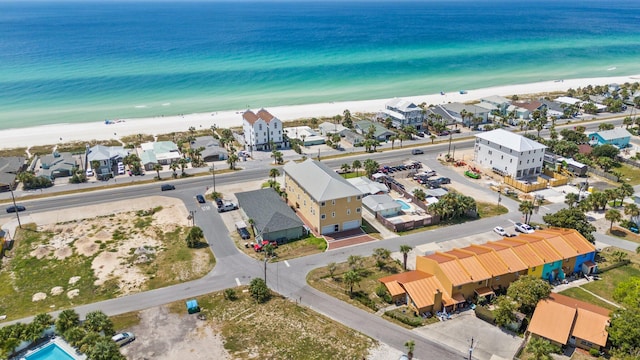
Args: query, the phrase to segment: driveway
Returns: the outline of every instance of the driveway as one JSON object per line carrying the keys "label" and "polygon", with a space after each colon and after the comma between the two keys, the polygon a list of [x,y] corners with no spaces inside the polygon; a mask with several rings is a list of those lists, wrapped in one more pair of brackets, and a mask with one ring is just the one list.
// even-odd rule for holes
{"label": "driveway", "polygon": [[501,329],[475,317],[474,311],[468,310],[454,316],[451,320],[443,321],[413,330],[422,336],[451,348],[467,352],[471,344],[472,337],[474,341],[473,359],[488,360],[494,355],[507,359],[512,359],[524,339],[501,330]]}

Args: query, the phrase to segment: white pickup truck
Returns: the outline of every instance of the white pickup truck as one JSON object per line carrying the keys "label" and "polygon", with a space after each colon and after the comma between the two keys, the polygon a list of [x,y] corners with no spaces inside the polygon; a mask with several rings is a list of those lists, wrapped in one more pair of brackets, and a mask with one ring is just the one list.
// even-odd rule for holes
{"label": "white pickup truck", "polygon": [[219,213],[223,212],[230,211],[238,209],[238,205],[230,201],[226,201],[221,205],[223,206],[218,207],[218,211]]}

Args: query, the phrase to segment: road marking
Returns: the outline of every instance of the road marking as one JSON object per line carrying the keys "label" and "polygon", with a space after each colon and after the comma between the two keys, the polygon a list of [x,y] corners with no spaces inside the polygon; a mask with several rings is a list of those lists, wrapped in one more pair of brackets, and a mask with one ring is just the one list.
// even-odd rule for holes
{"label": "road marking", "polygon": [[235,278],[235,280],[237,284],[237,286],[241,286],[241,282],[240,282],[239,278]]}
{"label": "road marking", "polygon": [[551,209],[545,206],[539,206],[542,208],[548,210],[549,210]]}
{"label": "road marking", "polygon": [[290,265],[286,259],[284,262],[284,264],[288,267],[290,267]]}

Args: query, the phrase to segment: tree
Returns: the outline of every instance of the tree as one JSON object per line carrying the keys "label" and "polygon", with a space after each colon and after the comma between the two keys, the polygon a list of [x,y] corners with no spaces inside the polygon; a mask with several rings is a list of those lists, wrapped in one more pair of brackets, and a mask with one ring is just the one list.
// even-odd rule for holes
{"label": "tree", "polygon": [[346,108],[343,112],[343,120],[342,125],[348,128],[353,128],[353,123],[350,111],[347,109]]}
{"label": "tree", "polygon": [[619,154],[620,150],[615,146],[608,144],[604,144],[594,148],[591,153],[591,156],[595,158],[606,157],[611,159],[615,159],[615,157]]}
{"label": "tree", "polygon": [[281,175],[278,169],[276,168],[271,168],[269,172],[269,176],[272,177],[273,181],[273,184],[277,183],[276,182],[276,177]]}
{"label": "tree", "polygon": [[636,217],[640,216],[640,208],[634,203],[630,203],[625,205],[624,211],[625,215],[629,216],[631,221],[634,217]]}
{"label": "tree", "polygon": [[615,209],[609,209],[605,214],[605,219],[609,221],[610,221],[610,227],[609,231],[611,231],[614,222],[619,222],[622,218],[621,212]]}
{"label": "tree", "polygon": [[346,173],[350,172],[351,168],[351,166],[347,163],[343,163],[341,166],[341,171],[344,173]]}
{"label": "tree", "polygon": [[159,180],[161,179],[160,174],[160,172],[163,168],[161,164],[157,163],[156,162],[153,166],[153,170],[157,172],[157,179]]}
{"label": "tree", "polygon": [[590,242],[594,244],[595,240],[593,233],[597,229],[590,223],[589,223],[585,214],[581,209],[576,207],[572,208],[562,209],[555,213],[549,214],[543,216],[543,221],[550,226],[565,228],[575,229]]}
{"label": "tree", "polygon": [[536,337],[532,337],[526,347],[527,351],[532,354],[535,360],[551,360],[552,358],[549,354],[559,352],[559,348],[556,346],[551,344],[548,340],[541,338]]}
{"label": "tree", "polygon": [[569,192],[565,196],[565,200],[564,202],[570,207],[568,208],[572,208],[580,201],[579,196],[578,194]]}
{"label": "tree", "polygon": [[[81,344],[80,343],[85,336],[86,332],[83,328],[78,326],[74,326],[66,330],[62,335],[67,342],[69,342],[72,346],[77,347]],[[56,331],[58,330],[56,327]]]}
{"label": "tree", "polygon": [[394,145],[395,141],[399,138],[397,136],[393,135],[389,137],[389,141],[391,141],[391,149],[394,149]]}
{"label": "tree", "polygon": [[390,250],[383,248],[377,248],[373,250],[373,257],[375,258],[376,262],[376,266],[380,269],[382,269],[386,263],[387,260],[389,259],[391,254]]}
{"label": "tree", "polygon": [[380,166],[379,165],[375,160],[371,159],[366,159],[363,165],[366,173],[368,178],[370,178],[373,173],[377,172]]}
{"label": "tree", "polygon": [[412,247],[408,245],[401,245],[400,248],[400,252],[402,253],[403,257],[403,268],[406,272],[407,268],[407,262],[408,254],[412,249]]}
{"label": "tree", "polygon": [[426,199],[426,193],[420,188],[415,188],[413,191],[413,196],[417,198],[418,200],[423,201]]}
{"label": "tree", "polygon": [[640,354],[640,303],[638,300],[640,297],[640,280],[636,277],[632,277],[627,280],[619,283],[613,291],[613,298],[624,306],[615,311],[612,316],[610,326],[608,329],[610,339],[613,345],[617,348],[617,352],[625,354]]}
{"label": "tree", "polygon": [[234,152],[230,152],[227,159],[227,163],[229,164],[229,169],[231,170],[235,170],[235,166],[239,159],[238,155]]}
{"label": "tree", "polygon": [[496,308],[493,313],[495,318],[495,323],[499,326],[503,327],[512,323],[516,320],[515,312],[517,309],[517,305],[512,299],[507,296],[499,296],[496,300]]}
{"label": "tree", "polygon": [[233,301],[237,299],[237,295],[235,289],[231,288],[227,288],[229,289],[225,289],[223,295],[226,300],[228,300]]}
{"label": "tree", "polygon": [[436,140],[436,136],[432,134],[431,136],[430,134],[430,138],[433,145],[434,143],[435,138]]}
{"label": "tree", "polygon": [[350,255],[347,260],[347,262],[350,268],[355,271],[359,271],[362,267],[362,264],[363,260],[362,256],[356,255]]}
{"label": "tree", "polygon": [[350,297],[353,297],[353,287],[358,284],[359,284],[362,279],[361,280],[360,274],[356,271],[354,270],[350,270],[343,275],[343,280],[345,284],[345,285],[349,287],[349,291]]}
{"label": "tree", "polygon": [[271,293],[267,286],[265,281],[261,278],[255,278],[250,281],[249,291],[252,297],[259,303],[263,303],[269,300],[271,296]]}
{"label": "tree", "polygon": [[336,269],[337,271],[337,265],[335,262],[331,262],[327,264],[327,269],[329,273],[329,274],[333,279]]}
{"label": "tree", "polygon": [[527,275],[524,275],[510,285],[507,291],[507,295],[512,299],[519,303],[520,311],[531,316],[539,300],[547,298],[551,292],[551,287],[549,283],[543,279]]}
{"label": "tree", "polygon": [[407,355],[410,360],[412,359],[414,354],[413,353],[415,349],[415,341],[413,340],[408,340],[404,345],[407,349]]}
{"label": "tree", "polygon": [[530,220],[530,216],[532,215],[534,208],[534,204],[530,201],[525,201],[521,202],[518,209],[524,216],[524,222],[528,224]]}
{"label": "tree", "polygon": [[356,172],[356,176],[358,176],[359,175],[358,170],[363,167],[362,166],[361,162],[358,160],[354,160],[351,166]]}
{"label": "tree", "polygon": [[78,326],[80,322],[79,315],[72,309],[65,309],[59,314],[57,319],[55,323],[56,328],[56,332],[62,336],[68,329]]}
{"label": "tree", "polygon": [[201,241],[204,237],[204,236],[203,232],[201,228],[197,226],[195,226],[190,229],[188,235],[187,233],[186,242],[188,247],[190,248],[194,248],[198,247]]}
{"label": "tree", "polygon": [[120,352],[119,347],[116,343],[109,338],[104,337],[100,337],[93,344],[89,349],[87,353],[87,358],[90,360],[117,360],[126,359]]}
{"label": "tree", "polygon": [[83,324],[84,328],[89,332],[94,332],[98,333],[103,332],[107,336],[111,336],[115,334],[114,328],[112,323],[108,316],[101,311],[97,310],[88,313],[85,320]]}

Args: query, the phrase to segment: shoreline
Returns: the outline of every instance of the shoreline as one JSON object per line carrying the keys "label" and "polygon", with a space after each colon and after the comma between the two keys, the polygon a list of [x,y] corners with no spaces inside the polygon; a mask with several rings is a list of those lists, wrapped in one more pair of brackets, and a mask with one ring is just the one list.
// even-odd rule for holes
{"label": "shoreline", "polygon": [[[0,149],[6,149],[59,144],[80,141],[119,139],[129,135],[144,134],[155,135],[188,131],[189,127],[194,127],[198,130],[211,128],[214,124],[219,128],[226,128],[242,126],[241,115],[244,110],[237,110],[187,114],[175,116],[162,116],[147,118],[114,119],[112,125],[102,122],[50,124],[32,127],[0,130],[0,138],[4,140],[0,145]],[[465,94],[454,92],[401,97],[417,104],[423,103],[436,105],[451,102],[467,102],[493,95],[505,96],[537,94],[568,90],[570,88],[611,84],[611,83],[640,82],[640,75],[556,80],[516,85],[509,85],[475,89],[467,89]],[[381,99],[310,104],[302,105],[268,107],[267,110],[284,122],[305,118],[341,115],[346,108],[352,113],[366,113],[376,112],[383,109],[385,103],[391,98]]]}

